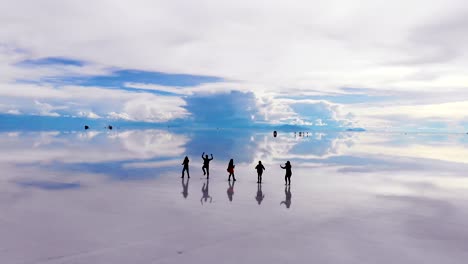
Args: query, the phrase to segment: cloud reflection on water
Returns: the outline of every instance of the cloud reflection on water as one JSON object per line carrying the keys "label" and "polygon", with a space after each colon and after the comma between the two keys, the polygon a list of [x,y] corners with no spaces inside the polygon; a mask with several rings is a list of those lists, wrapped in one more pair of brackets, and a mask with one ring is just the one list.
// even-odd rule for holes
{"label": "cloud reflection on water", "polygon": [[184,154],[191,158],[191,166],[197,166],[201,152],[213,153],[215,159],[213,163],[224,164],[232,157],[241,166],[250,166],[258,160],[274,163],[280,163],[290,159],[297,166],[309,167],[326,166],[333,166],[341,173],[370,173],[378,171],[412,171],[428,169],[443,171],[450,169],[460,172],[467,168],[468,144],[461,136],[408,135],[391,134],[383,135],[368,133],[310,133],[310,137],[296,137],[291,133],[282,133],[274,139],[269,133],[244,130],[196,130],[187,132],[160,130],[130,130],[126,131],[104,132],[95,131],[66,133],[60,132],[11,132],[0,134],[0,163],[4,165],[33,166],[43,166],[63,170],[88,170],[106,174],[119,174],[128,171],[146,174],[149,170],[155,176],[159,170],[178,169]]}
{"label": "cloud reflection on water", "polygon": [[[0,242],[6,248],[3,257],[11,263],[32,263],[55,258],[60,262],[94,263],[117,256],[130,256],[145,264],[162,254],[177,263],[171,254],[177,250],[194,259],[209,256],[208,252],[221,252],[232,241],[237,245],[255,243],[254,251],[249,251],[249,256],[271,256],[271,262],[281,258],[284,248],[293,256],[300,256],[296,262],[362,263],[363,259],[371,263],[455,263],[467,256],[464,246],[468,240],[467,217],[468,164],[459,156],[442,154],[453,151],[464,156],[467,143],[463,135],[420,135],[353,133],[310,133],[308,137],[294,137],[294,133],[280,133],[275,139],[270,132],[238,130],[195,130],[189,131],[169,130],[81,131],[79,132],[12,132],[0,134],[0,207],[3,211]],[[203,150],[214,155],[209,182],[201,177],[201,154]],[[278,167],[289,159],[293,166],[292,186],[283,186],[284,172]],[[233,157],[236,165],[236,185],[227,182],[226,164]],[[190,159],[191,179],[180,179],[183,159],[187,154]],[[266,167],[262,184],[256,184],[257,176],[254,168],[259,159]],[[205,244],[202,248],[193,248],[201,238]],[[54,223],[45,228],[43,223]],[[120,259],[111,263],[126,262]]]}

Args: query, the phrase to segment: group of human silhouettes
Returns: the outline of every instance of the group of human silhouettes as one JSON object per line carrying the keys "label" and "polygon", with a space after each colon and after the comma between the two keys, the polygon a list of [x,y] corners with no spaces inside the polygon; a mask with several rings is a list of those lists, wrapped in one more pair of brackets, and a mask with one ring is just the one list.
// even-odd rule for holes
{"label": "group of human silhouettes", "polygon": [[[210,175],[209,168],[210,162],[214,159],[212,153],[209,157],[204,151],[201,156],[203,160],[203,165],[202,167],[203,175],[206,175],[208,180]],[[287,161],[284,165],[280,165],[281,168],[286,170],[285,177],[285,185],[291,185],[292,167],[290,161]],[[233,182],[236,181],[234,170],[235,167],[233,158],[232,160],[231,158],[227,166],[228,178],[229,183],[232,177]],[[255,168],[257,172],[257,183],[262,183],[262,176],[264,171],[266,170],[261,161],[260,160]],[[181,178],[184,178],[186,172],[188,178],[190,178],[189,169],[189,159],[187,155],[183,161],[181,165],[183,165],[182,174]]]}

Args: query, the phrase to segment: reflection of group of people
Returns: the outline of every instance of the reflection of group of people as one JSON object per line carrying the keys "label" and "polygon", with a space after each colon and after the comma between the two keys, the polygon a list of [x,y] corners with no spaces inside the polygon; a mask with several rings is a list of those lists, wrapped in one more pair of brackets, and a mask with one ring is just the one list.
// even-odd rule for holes
{"label": "reflection of group of people", "polygon": [[[209,179],[206,179],[206,181],[203,185],[201,190],[202,194],[200,201],[202,205],[207,202],[212,203],[212,198],[209,194]],[[285,186],[285,200],[280,203],[280,205],[285,204],[286,208],[290,208],[291,204],[291,197],[292,197],[290,189],[290,185]],[[260,206],[265,196],[262,190],[262,185],[259,183],[257,186],[257,191],[255,199]],[[227,194],[229,201],[231,202],[233,201],[235,181],[229,181],[228,185]],[[188,197],[188,193],[189,179],[185,182],[182,178],[182,187],[183,189],[182,194],[185,199]]]}
{"label": "reflection of group of people", "polygon": [[[209,167],[210,161],[214,159],[211,153],[211,158],[203,152],[201,156],[203,160],[203,165],[202,167],[203,175],[207,175],[207,179],[209,179]],[[291,181],[292,171],[292,167],[290,161],[287,161],[284,166],[280,165],[281,168],[286,170],[285,179],[285,184],[290,186]],[[233,158],[232,160],[231,158],[228,164],[227,171],[229,173],[228,177],[228,181],[231,181],[231,175],[234,181],[236,181],[234,170],[235,167]],[[257,172],[257,183],[262,183],[262,175],[264,170],[266,170],[261,161],[260,160],[255,168]],[[189,159],[186,155],[181,165],[183,165],[182,176],[183,179],[186,171],[188,178],[190,178],[189,169]]]}
{"label": "reflection of group of people", "polygon": [[[208,202],[212,203],[212,198],[209,194],[209,169],[210,161],[214,159],[212,153],[209,158],[209,156],[203,152],[202,154],[203,164],[202,168],[203,174],[207,176],[206,179],[207,179],[202,188],[202,197],[200,201],[202,204]],[[285,177],[285,193],[286,199],[279,204],[285,204],[286,207],[289,208],[291,204],[291,196],[290,187],[292,172],[292,167],[290,161],[287,161],[284,165],[280,165],[281,168],[286,170]],[[255,168],[257,172],[257,194],[255,198],[259,205],[260,205],[263,200],[265,196],[262,191],[262,187],[261,185],[263,172],[266,170],[261,161],[260,160]],[[229,185],[227,191],[228,198],[232,203],[234,192],[234,187],[236,179],[235,177],[234,170],[235,167],[233,159],[230,159],[227,169],[228,175],[228,179]],[[187,177],[190,178],[189,169],[189,159],[186,155],[181,165],[183,165],[182,175],[181,179],[185,177],[185,173],[187,173]],[[188,179],[186,183],[182,179],[183,195],[186,199],[188,195]],[[233,180],[231,185],[231,176]]]}

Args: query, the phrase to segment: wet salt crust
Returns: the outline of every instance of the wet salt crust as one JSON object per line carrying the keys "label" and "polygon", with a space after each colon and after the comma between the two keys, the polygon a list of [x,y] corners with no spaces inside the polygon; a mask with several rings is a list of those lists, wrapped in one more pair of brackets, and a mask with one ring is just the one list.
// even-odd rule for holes
{"label": "wet salt crust", "polygon": [[[274,138],[271,132],[233,131],[114,130],[110,131],[50,132],[4,132],[0,136],[0,263],[7,263],[464,263],[468,257],[468,177],[468,146],[466,134],[444,134],[309,133],[309,137],[294,137],[294,133],[280,133]],[[201,169],[203,151],[214,155],[210,165],[210,181],[205,180]],[[290,188],[284,187],[284,171],[279,167],[287,160],[291,161],[293,173]],[[235,162],[236,183],[228,183],[226,165],[231,157]],[[190,180],[180,178],[184,156],[190,157]],[[263,182],[259,187],[255,167],[260,159],[264,165]]]}

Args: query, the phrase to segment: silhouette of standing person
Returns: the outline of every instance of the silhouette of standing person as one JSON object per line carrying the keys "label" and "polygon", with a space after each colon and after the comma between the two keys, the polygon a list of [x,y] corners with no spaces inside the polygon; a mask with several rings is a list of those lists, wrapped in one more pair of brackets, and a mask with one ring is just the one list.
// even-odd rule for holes
{"label": "silhouette of standing person", "polygon": [[202,206],[204,201],[206,203],[208,200],[209,198],[210,203],[212,202],[212,198],[209,194],[209,181],[207,178],[206,183],[204,183],[202,189],[201,188],[202,194],[201,202]]}
{"label": "silhouette of standing person", "polygon": [[235,183],[233,180],[232,185],[230,181],[229,180],[229,186],[227,190],[228,200],[229,198],[230,202],[232,202],[234,193],[234,187]]}
{"label": "silhouette of standing person", "polygon": [[189,180],[188,178],[186,183],[184,183],[184,179],[182,179],[182,185],[183,189],[182,194],[185,199],[188,197],[188,190],[189,184]]}
{"label": "silhouette of standing person", "polygon": [[[206,174],[208,179],[209,177],[209,164],[212,159],[213,161],[213,156],[211,153],[211,158],[208,158],[208,155],[203,155],[205,154],[203,151],[202,155],[203,163],[202,169],[205,176]],[[205,170],[206,168],[206,172]]]}
{"label": "silhouette of standing person", "polygon": [[233,178],[233,181],[236,181],[234,173],[234,169],[235,167],[233,159],[230,159],[227,170],[229,173],[228,181],[230,181],[232,175]]}
{"label": "silhouette of standing person", "polygon": [[286,184],[284,185],[288,185],[288,181],[290,186],[291,181],[291,177],[292,173],[291,169],[292,167],[290,163],[290,161],[287,161],[284,167],[281,164],[280,166],[281,168],[286,170],[285,178],[285,182]]}
{"label": "silhouette of standing person", "polygon": [[289,209],[291,205],[291,197],[290,184],[289,186],[285,186],[285,201],[283,201],[279,204],[282,205],[280,204],[285,204],[286,208],[288,208]]}
{"label": "silhouette of standing person", "polygon": [[257,170],[258,178],[257,183],[261,183],[262,181],[262,176],[263,172],[265,169],[266,168],[262,165],[261,161],[259,161],[257,166],[254,168]]}
{"label": "silhouette of standing person", "polygon": [[182,177],[180,178],[184,178],[185,170],[187,173],[188,178],[190,178],[189,173],[189,158],[186,156],[184,159],[183,163],[180,165],[183,165],[184,166],[182,172]]}
{"label": "silhouette of standing person", "polygon": [[263,200],[265,196],[262,191],[262,186],[263,185],[259,184],[257,186],[257,194],[255,198],[258,203],[259,206]]}

